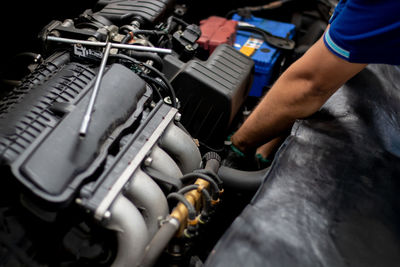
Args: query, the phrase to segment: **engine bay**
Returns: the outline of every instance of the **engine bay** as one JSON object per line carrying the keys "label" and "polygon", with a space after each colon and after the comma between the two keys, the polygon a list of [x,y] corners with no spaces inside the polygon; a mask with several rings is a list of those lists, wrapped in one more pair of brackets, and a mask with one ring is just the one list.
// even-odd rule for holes
{"label": "engine bay", "polygon": [[242,7],[239,2],[230,2],[211,11],[204,2],[161,0],[100,0],[88,5],[87,9],[65,15],[65,19],[52,19],[42,26],[32,52],[25,52],[28,48],[14,47],[16,55],[6,57],[12,64],[4,63],[2,67],[2,96],[0,104],[0,166],[2,170],[0,205],[0,266],[201,266],[224,231],[253,196],[268,168],[264,166],[236,166],[229,163],[229,135],[239,127],[262,96],[285,69],[305,52],[323,33],[336,1],[311,1],[305,4],[300,1],[275,1],[267,4],[253,1],[252,6]]}

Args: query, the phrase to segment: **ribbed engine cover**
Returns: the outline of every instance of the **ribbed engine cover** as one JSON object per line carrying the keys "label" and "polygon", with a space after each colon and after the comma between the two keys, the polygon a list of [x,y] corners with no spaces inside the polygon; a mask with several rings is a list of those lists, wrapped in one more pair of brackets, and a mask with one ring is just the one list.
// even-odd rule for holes
{"label": "ribbed engine cover", "polygon": [[[130,70],[123,66],[118,64],[111,65],[104,74],[87,135],[83,140],[79,135],[79,129],[91,95],[97,71],[85,65],[69,62],[64,54],[49,63],[26,81],[20,88],[25,88],[24,93],[19,95],[13,91],[3,104],[3,112],[0,121],[0,157],[3,166],[10,166],[13,175],[32,192],[41,198],[53,203],[63,203],[68,201],[83,181],[92,175],[104,159],[107,151],[120,133],[131,124],[139,101],[146,92],[146,83]],[[48,76],[45,70],[54,69]],[[18,100],[10,101],[18,96]]]}
{"label": "ribbed engine cover", "polygon": [[98,14],[116,23],[121,22],[129,23],[135,16],[140,17],[144,19],[149,23],[155,23],[159,21],[166,12],[172,5],[174,1],[172,0],[143,0],[113,1],[103,1],[98,2],[98,5],[105,5],[105,7],[98,12]]}

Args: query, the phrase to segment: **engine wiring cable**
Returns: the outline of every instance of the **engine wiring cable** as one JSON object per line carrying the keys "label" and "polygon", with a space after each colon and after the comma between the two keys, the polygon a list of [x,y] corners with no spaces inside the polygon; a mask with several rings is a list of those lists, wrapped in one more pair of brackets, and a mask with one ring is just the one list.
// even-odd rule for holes
{"label": "engine wiring cable", "polygon": [[191,135],[184,125],[179,121],[176,121],[175,124],[187,134],[191,136]]}
{"label": "engine wiring cable", "polygon": [[22,81],[16,80],[5,79],[1,79],[1,82],[6,85],[14,87],[17,87],[21,85],[22,83]]}
{"label": "engine wiring cable", "polygon": [[219,189],[220,190],[222,190],[222,186],[223,182],[217,174],[210,170],[204,169],[197,169],[199,170],[194,170],[195,173],[200,173],[205,174],[211,177],[212,179],[213,177],[213,180],[217,182]]}
{"label": "engine wiring cable", "polygon": [[[144,59],[148,60],[152,60],[158,69],[162,69],[163,63],[163,62],[161,58],[157,53],[147,52],[141,52],[130,50],[124,50],[124,54],[128,55],[128,56],[133,58],[137,58],[140,60]],[[134,39],[134,35],[133,31],[129,31],[124,37],[121,41],[121,44],[129,44],[130,41]]]}
{"label": "engine wiring cable", "polygon": [[185,26],[185,27],[189,26],[189,23],[188,23],[181,19],[174,16],[170,16],[167,20],[167,25],[165,29],[168,33],[170,31],[172,26],[172,22],[175,21]]}
{"label": "engine wiring cable", "polygon": [[293,50],[295,47],[295,43],[294,41],[290,39],[277,36],[272,34],[268,32],[263,29],[253,26],[247,25],[241,25],[240,22],[237,28],[239,30],[249,31],[261,35],[265,42],[271,45],[280,49],[287,50]]}
{"label": "engine wiring cable", "polygon": [[140,52],[131,50],[127,50],[123,53],[130,57],[143,61],[149,60],[153,61],[153,66],[160,70],[162,70],[163,66],[163,61],[161,57],[156,53],[148,52]]}
{"label": "engine wiring cable", "polygon": [[[40,64],[44,62],[44,61],[41,54],[36,53],[32,52],[20,52],[15,55],[11,58],[9,63],[18,59],[23,58],[27,58],[32,60],[30,61],[32,62],[26,63],[26,70],[28,70],[32,74],[33,70],[29,68],[29,64],[33,63],[34,64]],[[22,79],[18,79],[10,78],[12,79],[7,79],[7,77],[3,77],[3,76],[7,76],[7,74],[11,73],[15,74],[15,73],[12,68],[11,72],[9,67],[7,71],[7,72],[3,70],[0,70],[1,79],[1,83],[5,84],[6,85],[16,87],[21,85],[22,83]]]}
{"label": "engine wiring cable", "polygon": [[216,181],[211,177],[210,176],[203,173],[196,172],[192,172],[186,174],[179,178],[181,179],[182,183],[189,182],[191,181],[199,178],[209,182],[212,188],[212,199],[213,201],[217,201],[219,200],[220,190],[218,185]]}
{"label": "engine wiring cable", "polygon": [[132,32],[128,32],[123,38],[121,41],[122,44],[126,44],[133,39],[133,34]]}
{"label": "engine wiring cable", "polygon": [[156,74],[165,84],[168,89],[169,93],[170,93],[171,103],[174,108],[178,108],[178,105],[176,99],[176,95],[174,90],[172,86],[168,80],[164,75],[164,74],[154,67],[148,64],[146,64],[126,55],[122,54],[114,54],[109,56],[112,58],[118,58],[120,59],[129,61],[140,66],[143,66]]}
{"label": "engine wiring cable", "polygon": [[161,81],[156,78],[149,76],[143,73],[141,73],[140,76],[141,76],[158,86],[162,89],[167,92],[169,91],[165,84]]}
{"label": "engine wiring cable", "polygon": [[164,99],[163,98],[158,86],[160,85],[157,80],[152,77],[149,76],[145,74],[141,73],[140,76],[142,78],[148,83],[149,83],[151,87],[156,93],[160,100]]}
{"label": "engine wiring cable", "polygon": [[[179,25],[185,27],[189,26],[189,23],[185,22],[184,20],[174,16],[169,16],[165,24],[162,24],[157,27],[160,28],[156,31],[159,32],[163,32],[163,34],[158,34],[159,38],[156,44],[160,47],[171,48],[172,46],[172,38],[171,33],[174,28]],[[175,26],[173,22],[177,23]]]}
{"label": "engine wiring cable", "polygon": [[295,0],[277,0],[264,5],[258,6],[248,6],[232,10],[229,11],[225,16],[225,18],[229,18],[235,13],[241,13],[248,14],[252,12],[262,11],[267,10],[271,10],[279,8],[284,4],[288,2],[297,1]]}
{"label": "engine wiring cable", "polygon": [[135,35],[144,35],[149,36],[147,35],[153,36],[157,36],[155,37],[166,35],[169,33],[165,30],[134,30],[128,32],[120,42],[125,44],[128,43],[132,40],[133,40]]}
{"label": "engine wiring cable", "polygon": [[194,190],[201,191],[201,192],[203,195],[205,201],[204,210],[203,208],[204,213],[201,215],[206,216],[208,216],[210,213],[212,202],[211,196],[206,188],[202,187],[199,186],[201,185],[195,184],[184,187],[177,192],[179,194],[183,194],[183,195],[189,192]]}
{"label": "engine wiring cable", "polygon": [[145,29],[130,30],[132,31],[126,30],[126,34],[121,41],[121,43],[126,44],[133,40],[135,35],[151,36],[160,37],[159,42],[160,44],[161,42],[163,37],[167,36],[170,32],[172,27],[172,22],[175,21],[181,24],[186,28],[189,24],[183,20],[174,16],[170,16],[167,20],[167,21],[166,25],[164,29],[154,30],[143,30]]}
{"label": "engine wiring cable", "polygon": [[176,192],[171,192],[173,193],[168,194],[167,199],[168,200],[174,199],[182,203],[187,208],[188,212],[188,219],[192,221],[194,221],[196,218],[196,211],[193,205],[181,194]]}
{"label": "engine wiring cable", "polygon": [[17,54],[16,53],[15,58],[23,57],[27,57],[32,59],[34,63],[38,63],[43,62],[43,58],[42,58],[41,54],[36,53],[32,52],[22,52]]}
{"label": "engine wiring cable", "polygon": [[212,151],[218,153],[223,153],[225,151],[225,147],[217,148],[212,147],[199,140],[199,142],[200,146],[201,146],[210,151]]}
{"label": "engine wiring cable", "polygon": [[147,35],[152,35],[159,36],[168,34],[168,32],[164,30],[133,30],[132,33],[134,35],[140,34]]}

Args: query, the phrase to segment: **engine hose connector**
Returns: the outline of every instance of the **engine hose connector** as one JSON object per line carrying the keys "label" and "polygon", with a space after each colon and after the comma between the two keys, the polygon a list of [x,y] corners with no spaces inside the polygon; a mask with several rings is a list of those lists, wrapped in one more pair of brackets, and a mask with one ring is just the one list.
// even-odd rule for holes
{"label": "engine hose connector", "polygon": [[208,182],[208,184],[210,184],[212,191],[212,198],[213,200],[217,200],[219,195],[219,192],[220,190],[218,185],[210,176],[203,173],[197,172],[194,172],[183,175],[180,179],[183,183],[186,182],[197,179],[202,179]]}
{"label": "engine hose connector", "polygon": [[195,229],[191,227],[189,227],[185,229],[183,234],[184,236],[185,237],[189,239],[193,238],[199,235],[198,234],[197,228]]}
{"label": "engine hose connector", "polygon": [[[186,207],[188,214],[188,221],[192,221],[196,220],[196,211],[194,207],[182,194],[177,193],[173,192],[175,193],[171,193],[167,196],[167,200],[174,199],[178,200],[181,203]],[[179,206],[179,203],[178,204]]]}
{"label": "engine hose connector", "polygon": [[[205,174],[192,172],[181,177],[181,183],[187,183],[192,182],[196,178],[195,185],[209,189],[210,188],[212,192],[212,196],[210,198],[210,205],[214,199],[216,205],[219,201],[219,194],[220,190],[216,181],[215,181],[209,176]],[[185,234],[189,230],[185,230],[186,225],[189,211],[183,203],[179,203],[171,212],[170,217],[174,218],[180,222],[180,227],[175,236],[180,237]],[[193,207],[199,208],[201,205],[203,199],[202,196],[208,193],[203,193],[208,190],[202,190],[201,194],[197,189],[198,188],[194,186],[192,190],[185,194],[184,198],[186,198],[188,202],[192,204]],[[206,161],[205,168],[206,170],[210,170],[215,173],[217,173],[220,166],[220,162],[217,158],[213,157]],[[200,217],[203,222],[206,221],[209,212],[203,210],[203,218]],[[192,226],[188,226],[189,228]]]}
{"label": "engine hose connector", "polygon": [[193,238],[197,236],[198,236],[198,231],[199,227],[198,225],[199,221],[197,217],[196,218],[195,220],[190,220],[188,219],[187,223],[187,227],[184,231],[184,236],[187,238]]}
{"label": "engine hose connector", "polygon": [[[197,173],[202,173],[207,175],[215,181],[218,185],[219,190],[218,192],[220,197],[223,195],[224,191],[223,186],[222,188],[223,182],[217,174],[210,170],[203,169],[200,169],[193,171]],[[219,203],[219,199],[216,199],[213,205],[215,205]]]}
{"label": "engine hose connector", "polygon": [[212,202],[210,203],[214,206],[218,204],[219,204],[220,200],[220,198],[219,198],[215,200],[210,201]]}
{"label": "engine hose connector", "polygon": [[184,187],[176,193],[185,194],[191,191],[196,190],[195,192],[200,193],[201,193],[204,199],[204,205],[200,214],[197,218],[199,223],[204,224],[208,222],[211,213],[213,212],[212,201],[211,197],[207,189],[204,184],[195,184]]}
{"label": "engine hose connector", "polygon": [[219,177],[217,174],[210,170],[202,169],[198,169],[193,171],[196,173],[200,173],[210,176],[218,185],[218,187],[221,191],[223,183],[223,182]]}
{"label": "engine hose connector", "polygon": [[198,224],[198,219],[197,217],[194,219],[188,219],[187,221],[188,227],[193,226],[197,226]]}

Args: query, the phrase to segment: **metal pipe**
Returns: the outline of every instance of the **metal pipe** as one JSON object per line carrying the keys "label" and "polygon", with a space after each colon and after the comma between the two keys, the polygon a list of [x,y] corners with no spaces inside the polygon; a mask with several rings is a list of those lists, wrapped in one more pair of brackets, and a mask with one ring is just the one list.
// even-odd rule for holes
{"label": "metal pipe", "polygon": [[121,195],[119,195],[111,207],[110,212],[111,216],[106,225],[106,228],[117,232],[118,244],[118,251],[115,259],[112,265],[114,267],[125,267],[132,266],[133,263],[138,262],[142,257],[149,240],[147,227],[141,214],[138,210],[128,199]]}
{"label": "metal pipe", "polygon": [[[174,208],[171,214],[164,223],[146,248],[146,250],[141,262],[138,266],[143,267],[150,267],[154,265],[159,257],[162,253],[170,241],[176,234],[181,235],[186,223],[187,218],[188,214],[188,210],[184,204],[180,203]],[[213,172],[217,173],[220,165],[220,159],[218,155],[207,153],[206,156],[207,163],[206,161],[205,169],[209,170]],[[191,205],[195,206],[201,199],[201,193],[196,190],[194,190],[185,194],[184,196]],[[207,181],[201,179],[197,179],[196,183],[200,188],[205,188],[209,185]]]}
{"label": "metal pipe", "polygon": [[166,130],[161,138],[159,143],[161,148],[162,148],[176,160],[183,174],[191,172],[196,169],[199,169],[201,166],[201,155],[199,150],[192,138],[181,129],[173,123],[171,123]]}
{"label": "metal pipe", "polygon": [[167,200],[164,194],[157,184],[144,172],[140,169],[138,169],[133,176],[129,184],[125,193],[126,197],[133,202],[136,207],[140,208],[142,214],[146,223],[148,230],[150,239],[158,231],[159,227],[159,219],[165,219],[169,212]]}
{"label": "metal pipe", "polygon": [[152,150],[150,157],[152,160],[150,166],[152,168],[170,177],[179,179],[182,175],[182,173],[176,162],[162,149],[159,146],[155,145]]}
{"label": "metal pipe", "polygon": [[138,266],[143,267],[150,267],[154,265],[164,250],[179,228],[180,224],[178,220],[170,217],[164,223],[146,248],[146,250],[141,262]]}
{"label": "metal pipe", "polygon": [[105,68],[108,58],[111,47],[111,43],[107,43],[105,51],[100,65],[99,70],[91,96],[82,122],[79,134],[80,134],[81,137],[87,136],[86,135],[89,125],[97,96],[98,94],[102,79]]}
{"label": "metal pipe", "polygon": [[114,184],[110,187],[108,189],[107,195],[102,199],[95,212],[95,219],[101,220],[109,209],[112,203],[138,168],[142,162],[146,155],[156,143],[160,137],[176,115],[177,110],[175,108],[171,108],[163,118],[163,119],[156,128],[143,146],[139,150],[134,157],[126,167],[122,173],[116,180]]}
{"label": "metal pipe", "polygon": [[[151,52],[159,53],[164,54],[171,54],[172,50],[170,49],[151,47],[142,46],[126,44],[115,43],[111,43],[111,47],[114,48],[126,49],[133,50]],[[47,40],[50,41],[66,43],[71,44],[79,44],[91,46],[103,47],[107,45],[107,42],[103,42],[91,41],[74,39],[66,38],[51,36],[47,36]]]}

